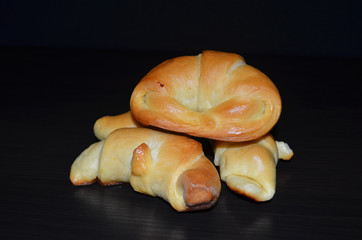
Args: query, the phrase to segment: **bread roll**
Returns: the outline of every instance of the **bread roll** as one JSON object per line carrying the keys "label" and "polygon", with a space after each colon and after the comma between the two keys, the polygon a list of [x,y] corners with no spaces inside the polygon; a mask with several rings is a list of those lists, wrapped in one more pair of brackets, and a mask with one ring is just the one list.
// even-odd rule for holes
{"label": "bread roll", "polygon": [[278,162],[278,159],[288,160],[293,156],[293,152],[286,143],[282,142],[274,141],[273,136],[270,134],[251,142],[237,143],[226,142],[220,141],[216,141],[214,147],[215,156],[214,160],[214,164],[219,167],[221,180],[225,182],[230,189],[238,193],[246,196],[258,202],[270,200],[274,196],[276,187],[276,166]]}
{"label": "bread roll", "polygon": [[224,141],[241,142],[256,139],[266,134],[277,122],[281,112],[281,100],[278,90],[269,78],[258,70],[246,64],[243,58],[236,54],[213,51],[205,51],[198,55],[178,57],[164,62],[152,69],[140,82],[134,89],[130,103],[132,115],[137,121],[144,125],[157,127],[194,136]]}
{"label": "bread roll", "polygon": [[135,191],[153,196],[157,196],[162,198],[170,203],[172,207],[178,211],[185,211],[205,209],[212,207],[216,202],[219,196],[221,185],[218,173],[212,162],[205,157],[200,143],[189,138],[172,134],[168,134],[153,130],[144,128],[121,128],[111,132],[106,139],[92,145],[87,149],[76,159],[71,168],[70,179],[74,185],[85,185],[93,183],[97,179],[103,185],[112,185],[124,182],[129,182]]}
{"label": "bread roll", "polygon": [[[288,160],[292,158],[293,152],[286,143],[274,140],[271,134],[267,134],[261,138],[252,141],[236,143],[234,142],[214,141],[214,151],[215,153],[214,164],[219,167],[221,178],[227,184],[229,188],[238,193],[246,196],[257,201],[265,201],[269,200],[274,196],[276,188],[276,166],[279,159]],[[106,132],[102,132],[101,129],[105,129],[110,132],[118,128],[127,127],[137,127],[137,123],[128,112],[128,113],[106,118],[100,118],[96,123],[98,131],[98,135],[107,137]]]}
{"label": "bread roll", "polygon": [[95,123],[93,128],[95,136],[100,140],[102,140],[106,139],[109,134],[115,130],[119,128],[127,128],[142,127],[142,125],[136,121],[134,119],[131,115],[131,111],[128,111],[128,112],[114,116],[105,116],[98,119]]}

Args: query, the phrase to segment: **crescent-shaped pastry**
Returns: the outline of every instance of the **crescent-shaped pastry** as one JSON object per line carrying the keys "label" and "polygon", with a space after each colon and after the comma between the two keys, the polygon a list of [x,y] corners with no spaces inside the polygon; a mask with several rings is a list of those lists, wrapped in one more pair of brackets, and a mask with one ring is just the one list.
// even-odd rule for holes
{"label": "crescent-shaped pastry", "polygon": [[70,178],[73,185],[85,185],[93,183],[97,179],[103,185],[112,185],[124,182],[129,182],[135,191],[153,196],[158,196],[170,203],[172,207],[178,211],[187,211],[205,209],[212,207],[216,202],[219,196],[221,188],[220,178],[216,169],[212,163],[203,153],[201,143],[186,137],[161,132],[144,128],[121,128],[111,132],[106,139],[92,145],[81,153],[79,157],[75,160],[71,168]]}
{"label": "crescent-shaped pastry", "polygon": [[130,104],[133,117],[142,124],[148,126],[153,126],[176,132],[184,133],[194,136],[207,138],[216,140],[238,142],[247,141],[256,139],[268,133],[278,120],[281,112],[281,100],[278,90],[270,79],[260,71],[246,64],[243,58],[236,54],[214,51],[205,51],[196,56],[182,56],[164,62],[154,68],[141,80],[132,93]]}
{"label": "crescent-shaped pastry", "polygon": [[109,134],[115,130],[119,128],[129,128],[142,127],[142,125],[136,121],[134,119],[132,116],[130,111],[128,111],[128,112],[114,116],[105,116],[98,119],[95,123],[93,128],[95,136],[100,140],[102,140],[106,139]]}
{"label": "crescent-shaped pastry", "polygon": [[[281,141],[275,141],[270,133],[254,141],[235,143],[236,142],[214,141],[214,154],[215,152],[214,164],[219,167],[220,175],[221,179],[227,184],[230,189],[238,193],[246,196],[259,202],[269,200],[274,196],[276,188],[276,166],[279,159],[288,160],[292,158],[293,152],[287,144]],[[108,133],[118,128],[129,127],[138,127],[140,124],[132,118],[130,112],[114,116],[109,116],[103,117],[97,120],[94,127],[96,136],[101,136],[106,137]]]}
{"label": "crescent-shaped pastry", "polygon": [[265,136],[250,142],[236,143],[216,141],[214,147],[215,156],[214,160],[214,164],[219,167],[221,180],[225,182],[230,189],[242,195],[244,195],[258,202],[270,200],[274,196],[276,187],[276,166],[279,159],[288,160],[293,156],[293,152],[286,143],[274,140],[270,133]]}

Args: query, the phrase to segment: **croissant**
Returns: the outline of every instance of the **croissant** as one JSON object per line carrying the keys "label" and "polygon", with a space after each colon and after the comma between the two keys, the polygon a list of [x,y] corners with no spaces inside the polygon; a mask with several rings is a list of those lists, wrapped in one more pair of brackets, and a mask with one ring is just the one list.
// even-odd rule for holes
{"label": "croissant", "polygon": [[119,128],[127,128],[142,127],[142,125],[136,121],[134,119],[132,116],[130,111],[128,111],[128,112],[114,116],[105,116],[98,119],[95,123],[93,128],[95,136],[100,140],[102,140],[106,139],[109,134],[115,130]]}
{"label": "croissant", "polygon": [[[226,182],[229,188],[238,193],[260,202],[269,200],[274,196],[276,187],[276,166],[279,159],[290,160],[294,153],[287,143],[280,141],[275,141],[270,133],[256,140],[240,143],[220,141],[214,141],[214,154],[215,152],[214,164],[219,167],[221,179]],[[103,117],[97,120],[94,126],[96,136],[100,139],[107,136],[108,133],[118,128],[129,127],[139,127],[140,125],[132,116],[129,111],[125,113],[115,116],[109,116]]]}
{"label": "croissant", "polygon": [[219,167],[221,180],[225,182],[230,189],[238,193],[246,196],[258,202],[270,200],[274,196],[276,187],[276,166],[279,159],[288,160],[293,156],[293,152],[286,143],[274,140],[271,134],[268,134],[254,141],[237,143],[218,141],[215,142],[214,149],[215,155],[214,160],[214,164]]}
{"label": "croissant", "polygon": [[201,143],[186,137],[161,132],[144,128],[122,128],[111,132],[106,139],[95,143],[85,150],[80,155],[74,162],[71,168],[70,177],[71,182],[75,185],[85,185],[93,183],[97,179],[103,185],[112,185],[124,182],[130,182],[130,184],[135,191],[152,196],[158,196],[170,203],[172,207],[178,211],[187,211],[205,209],[212,207],[216,202],[219,196],[221,188],[220,178],[216,169],[210,160],[207,159],[202,150]]}
{"label": "croissant", "polygon": [[242,57],[236,54],[207,50],[196,56],[183,56],[168,60],[155,67],[140,81],[133,91],[130,102],[132,115],[140,123],[147,126],[153,126],[176,132],[184,133],[194,136],[223,141],[242,142],[256,139],[268,133],[278,120],[281,112],[281,100],[278,90],[271,80],[264,74],[246,63]]}

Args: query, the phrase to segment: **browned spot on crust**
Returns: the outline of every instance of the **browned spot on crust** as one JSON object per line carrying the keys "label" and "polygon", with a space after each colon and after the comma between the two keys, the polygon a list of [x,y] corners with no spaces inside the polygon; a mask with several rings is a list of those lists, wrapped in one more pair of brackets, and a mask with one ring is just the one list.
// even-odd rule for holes
{"label": "browned spot on crust", "polygon": [[183,194],[186,206],[187,206],[187,210],[200,210],[209,208],[215,204],[219,196],[219,192],[217,186],[212,178],[210,178],[208,172],[201,169],[190,169],[185,172],[180,178],[180,182],[183,189]]}
{"label": "browned spot on crust", "polygon": [[72,184],[76,186],[84,186],[93,184],[96,180],[95,179],[92,181],[83,181],[71,179]]}
{"label": "browned spot on crust", "polygon": [[164,86],[164,84],[160,82],[157,83],[160,85],[161,88],[165,87]]}
{"label": "browned spot on crust", "polygon": [[102,182],[98,177],[97,179],[98,183],[103,186],[109,186],[122,184],[122,182],[108,181],[110,182]]}

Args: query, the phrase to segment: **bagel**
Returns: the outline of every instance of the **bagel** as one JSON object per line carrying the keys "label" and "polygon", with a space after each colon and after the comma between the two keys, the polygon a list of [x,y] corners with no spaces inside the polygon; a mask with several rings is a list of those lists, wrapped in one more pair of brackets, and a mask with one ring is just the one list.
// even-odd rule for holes
{"label": "bagel", "polygon": [[146,126],[152,126],[176,132],[184,133],[189,135],[223,141],[240,142],[254,140],[268,133],[278,121],[281,111],[281,100],[278,89],[266,75],[252,66],[246,64],[244,59],[237,54],[206,50],[196,56],[182,56],[168,60],[157,66],[142,78],[133,91],[130,102],[131,114],[137,121]]}

